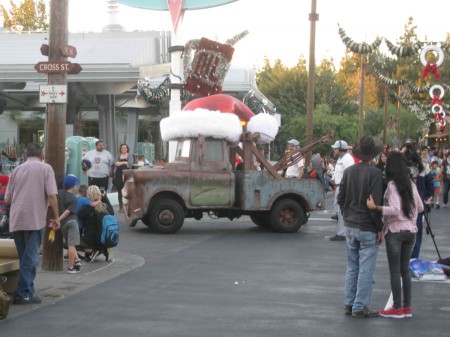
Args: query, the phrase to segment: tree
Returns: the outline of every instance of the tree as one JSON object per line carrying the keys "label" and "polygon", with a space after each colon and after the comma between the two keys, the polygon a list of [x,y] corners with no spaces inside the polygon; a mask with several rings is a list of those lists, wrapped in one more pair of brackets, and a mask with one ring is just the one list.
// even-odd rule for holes
{"label": "tree", "polygon": [[10,8],[8,12],[3,5],[0,5],[4,19],[4,28],[19,33],[23,31],[30,32],[47,32],[49,29],[49,21],[44,0],[25,0],[18,6],[11,0],[10,1]]}

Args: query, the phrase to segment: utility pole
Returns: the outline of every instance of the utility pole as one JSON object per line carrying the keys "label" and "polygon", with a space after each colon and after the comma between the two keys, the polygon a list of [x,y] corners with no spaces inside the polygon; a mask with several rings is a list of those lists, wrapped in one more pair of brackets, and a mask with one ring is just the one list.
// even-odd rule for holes
{"label": "utility pole", "polygon": [[364,118],[364,90],[365,68],[365,54],[361,54],[360,63],[360,77],[359,82],[360,86],[359,91],[359,121],[358,134],[358,138],[360,138],[363,136]]}
{"label": "utility pole", "polygon": [[387,125],[387,120],[388,102],[388,90],[387,85],[385,85],[384,96],[384,109],[383,128],[383,144],[387,144],[387,137],[386,133]]}
{"label": "utility pole", "polygon": [[[309,63],[309,68],[307,94],[307,101],[306,136],[306,144],[310,144],[312,142],[313,134],[313,122],[314,100],[315,71],[315,38],[316,22],[320,18],[316,11],[317,0],[311,0],[311,12],[309,16],[310,23],[310,40]],[[306,158],[306,165],[309,165],[311,154],[309,153]]]}
{"label": "utility pole", "polygon": [[[47,133],[45,138],[46,146],[46,160],[53,168],[55,175],[58,188],[62,188],[62,184],[64,176],[65,143],[66,119],[66,108],[67,104],[61,103],[47,103],[46,129]],[[49,44],[49,62],[67,61],[67,57],[63,56],[60,50],[60,45],[67,45],[68,39],[68,0],[50,0],[50,21]],[[49,228],[46,227],[43,243],[43,254],[42,269],[52,271],[62,270],[63,266],[63,261],[62,238],[61,231],[57,231],[56,240],[52,244],[47,240]],[[66,73],[48,73],[48,85],[67,85],[67,77]]]}
{"label": "utility pole", "polygon": [[401,144],[400,135],[400,116],[401,104],[400,99],[401,91],[401,87],[399,84],[398,89],[398,93],[397,98],[398,96],[397,103],[397,137],[399,144]]}

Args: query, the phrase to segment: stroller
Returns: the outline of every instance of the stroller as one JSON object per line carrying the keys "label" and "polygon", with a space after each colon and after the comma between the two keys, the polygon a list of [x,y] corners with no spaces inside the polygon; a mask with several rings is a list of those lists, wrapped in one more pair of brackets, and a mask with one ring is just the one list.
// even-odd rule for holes
{"label": "stroller", "polygon": [[4,198],[6,192],[6,188],[9,181],[9,177],[5,175],[0,175],[0,238],[9,238],[11,237],[11,233],[9,231],[9,205],[6,204]]}

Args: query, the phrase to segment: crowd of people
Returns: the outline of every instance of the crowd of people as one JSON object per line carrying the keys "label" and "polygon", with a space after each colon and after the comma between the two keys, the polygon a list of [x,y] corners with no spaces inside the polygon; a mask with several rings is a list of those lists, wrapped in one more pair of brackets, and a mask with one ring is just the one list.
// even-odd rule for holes
{"label": "crowd of people", "polygon": [[[84,155],[80,164],[84,172],[88,177],[88,185],[80,185],[80,179],[70,173],[63,178],[63,189],[58,189],[53,168],[43,160],[43,148],[37,143],[30,143],[25,150],[26,159],[12,171],[10,176],[2,175],[1,184],[2,194],[1,215],[7,217],[7,224],[2,222],[2,232],[13,238],[18,252],[20,264],[18,285],[13,297],[13,304],[41,304],[40,298],[35,295],[34,282],[41,252],[44,232],[47,226],[53,230],[61,230],[67,250],[67,273],[74,274],[81,272],[81,259],[91,262],[102,253],[105,257],[105,261],[111,260],[111,250],[101,242],[102,218],[107,215],[113,215],[114,211],[107,196],[108,187],[110,176],[119,193],[123,186],[123,169],[131,168],[132,160],[127,144],[120,145],[118,157],[114,159],[110,152],[105,150],[104,141],[98,140],[95,148]],[[47,212],[49,205],[53,216],[47,224]],[[120,207],[119,211],[123,212],[121,197],[119,197]]]}
{"label": "crowd of people", "polygon": [[[332,216],[337,222],[337,231],[330,241],[347,241],[347,268],[344,299],[345,313],[358,318],[378,316],[401,318],[412,317],[411,292],[411,281],[409,273],[409,259],[419,257],[422,236],[423,218],[431,208],[440,209],[441,193],[443,206],[447,207],[450,188],[450,154],[423,147],[418,152],[410,141],[397,150],[376,145],[372,137],[361,137],[355,149],[344,140],[336,140],[331,147],[334,158],[313,154],[308,169],[303,159],[288,167],[283,176],[290,179],[312,178],[321,181],[325,197],[330,191],[334,191],[334,202],[336,214]],[[35,295],[34,286],[44,228],[48,226],[55,230],[61,229],[67,249],[67,273],[80,273],[82,257],[89,263],[102,253],[107,261],[111,258],[109,249],[100,243],[101,218],[114,212],[107,196],[109,178],[120,193],[124,183],[123,170],[131,167],[132,159],[127,144],[120,145],[118,157],[114,158],[105,148],[103,141],[98,140],[95,148],[84,155],[81,165],[88,178],[88,185],[80,185],[80,180],[74,175],[64,176],[63,189],[57,189],[53,168],[44,162],[42,147],[36,143],[29,144],[26,149],[26,160],[14,170],[9,178],[0,181],[4,196],[1,206],[3,212],[9,212],[9,230],[13,235],[20,261],[19,284],[13,295],[13,304],[31,304],[40,303],[40,299]],[[378,312],[369,309],[372,293],[378,248],[385,239],[393,301],[393,307]],[[298,140],[292,139],[287,142],[288,151],[295,151],[301,148]],[[54,216],[50,223],[46,223],[48,205]],[[122,199],[119,194],[119,211],[123,212]],[[81,245],[84,251],[84,257],[79,255]]]}

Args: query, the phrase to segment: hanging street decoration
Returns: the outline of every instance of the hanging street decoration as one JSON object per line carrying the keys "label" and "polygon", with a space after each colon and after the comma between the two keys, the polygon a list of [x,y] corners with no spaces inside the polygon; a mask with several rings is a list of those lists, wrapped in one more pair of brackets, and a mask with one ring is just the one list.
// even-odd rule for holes
{"label": "hanging street decoration", "polygon": [[400,57],[406,57],[411,56],[417,54],[423,45],[423,43],[419,42],[418,42],[411,46],[396,46],[390,42],[390,41],[385,38],[384,39],[388,48],[392,54],[397,56]]}
{"label": "hanging street decoration", "polygon": [[[215,94],[219,94],[222,90],[223,81],[229,69],[234,50],[233,45],[248,34],[248,31],[245,31],[228,40],[224,44],[204,38],[191,40],[186,43],[184,53],[184,64],[185,74],[184,72],[185,82],[183,88],[191,93],[202,96],[207,96]],[[192,50],[196,50],[194,56],[191,61],[191,54]]]}
{"label": "hanging street decoration", "polygon": [[358,43],[356,42],[346,35],[345,31],[338,24],[339,30],[339,34],[341,38],[341,39],[348,49],[353,52],[363,54],[367,54],[372,52],[376,50],[380,45],[382,41],[382,38],[378,37],[375,40],[372,44],[368,44],[364,42],[362,43]]}
{"label": "hanging street decoration", "polygon": [[378,77],[380,81],[389,86],[397,86],[405,84],[407,81],[403,79],[394,80],[385,76],[378,71],[374,67],[373,70],[376,74]]}
{"label": "hanging street decoration", "polygon": [[[444,58],[444,53],[442,49],[436,45],[426,45],[422,50],[420,54],[420,60],[422,64],[425,68],[422,73],[421,78],[425,78],[429,75],[430,71],[434,76],[435,78],[439,78],[442,76],[438,73],[437,68],[439,67],[443,64]],[[435,52],[438,56],[438,60],[434,63],[430,64],[427,60],[427,57],[426,57],[429,52]]]}

